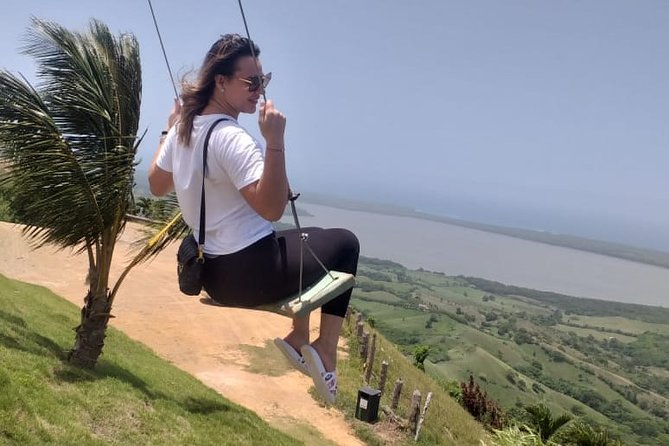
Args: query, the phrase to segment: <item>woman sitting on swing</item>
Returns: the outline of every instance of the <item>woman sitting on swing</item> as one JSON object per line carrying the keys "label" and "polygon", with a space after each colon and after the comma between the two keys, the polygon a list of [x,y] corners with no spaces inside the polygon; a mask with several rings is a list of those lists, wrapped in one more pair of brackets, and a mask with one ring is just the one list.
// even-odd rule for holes
{"label": "woman sitting on swing", "polygon": [[[255,113],[259,99],[270,79],[270,74],[263,74],[257,55],[261,52],[253,41],[235,34],[227,34],[215,42],[207,54],[195,82],[182,84],[181,104],[176,101],[149,172],[150,191],[158,197],[175,190],[184,219],[198,238],[203,159],[202,154],[205,135],[215,121],[225,117],[213,130],[209,141],[205,187],[207,192],[206,213],[204,289],[214,301],[226,306],[252,308],[279,302],[299,291],[301,242],[298,230],[274,231],[271,221],[279,221],[287,204],[290,191],[285,168],[284,135],[286,119],[269,100],[260,106],[258,123],[266,144],[264,148],[236,122],[240,113]],[[321,306],[320,336],[311,343],[309,337],[309,316],[294,317],[292,331],[284,338],[275,339],[276,345],[298,370],[311,376],[318,391],[328,403],[334,402],[336,391],[336,356],[338,339],[351,294],[350,289]],[[308,227],[301,230],[308,235],[308,244],[327,269],[356,274],[360,244],[354,234],[344,229],[327,229]],[[313,255],[305,253],[303,259],[302,286],[306,288],[320,280],[325,273]]]}

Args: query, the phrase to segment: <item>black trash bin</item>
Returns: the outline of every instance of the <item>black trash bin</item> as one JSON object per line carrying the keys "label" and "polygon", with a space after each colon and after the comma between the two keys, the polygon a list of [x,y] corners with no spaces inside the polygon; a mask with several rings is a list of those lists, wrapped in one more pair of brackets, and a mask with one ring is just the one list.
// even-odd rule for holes
{"label": "black trash bin", "polygon": [[381,391],[367,387],[364,387],[360,389],[359,388],[355,414],[357,419],[371,423],[375,422],[378,418],[378,413]]}

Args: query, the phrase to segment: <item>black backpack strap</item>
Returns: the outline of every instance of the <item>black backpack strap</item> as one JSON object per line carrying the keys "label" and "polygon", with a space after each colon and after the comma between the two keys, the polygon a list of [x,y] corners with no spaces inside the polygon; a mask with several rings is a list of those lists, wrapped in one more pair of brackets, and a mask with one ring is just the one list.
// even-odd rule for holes
{"label": "black backpack strap", "polygon": [[222,118],[215,121],[208,130],[205,138],[203,152],[203,169],[202,171],[203,175],[201,193],[200,219],[199,224],[198,249],[198,261],[203,262],[204,260],[205,227],[206,220],[205,203],[205,179],[207,172],[207,160],[208,148],[210,137],[216,125],[223,121],[229,121],[230,119],[226,118]]}

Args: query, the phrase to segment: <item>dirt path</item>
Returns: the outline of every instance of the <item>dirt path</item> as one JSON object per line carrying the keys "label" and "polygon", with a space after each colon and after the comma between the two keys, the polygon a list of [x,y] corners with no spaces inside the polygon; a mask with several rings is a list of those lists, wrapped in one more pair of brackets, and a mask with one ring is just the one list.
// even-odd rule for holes
{"label": "dirt path", "polygon": [[[263,347],[275,337],[284,335],[290,328],[291,320],[270,313],[208,306],[180,294],[176,284],[175,246],[171,246],[151,263],[139,266],[127,277],[114,303],[112,325],[153,349],[158,355],[191,374],[229,399],[253,411],[276,428],[286,431],[287,420],[294,419],[313,426],[325,438],[339,445],[360,445],[365,444],[354,437],[342,414],[332,409],[326,409],[317,403],[307,391],[312,384],[310,379],[293,370],[280,376],[269,376],[248,371],[248,345]],[[67,251],[58,252],[49,246],[35,251],[21,235],[19,226],[0,223],[0,273],[12,278],[45,286],[81,307],[86,289],[84,284],[87,262],[85,255],[73,255]],[[128,256],[129,242],[136,240],[138,226],[129,225],[117,246],[112,280],[116,279]],[[317,329],[318,317],[318,311],[312,318],[312,330]]]}

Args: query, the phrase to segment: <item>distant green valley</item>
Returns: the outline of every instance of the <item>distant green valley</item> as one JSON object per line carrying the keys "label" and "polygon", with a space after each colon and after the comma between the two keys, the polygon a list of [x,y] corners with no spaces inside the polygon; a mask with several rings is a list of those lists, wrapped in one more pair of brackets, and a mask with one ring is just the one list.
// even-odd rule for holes
{"label": "distant green valley", "polygon": [[448,387],[454,381],[467,381],[470,375],[512,415],[526,405],[543,402],[556,413],[565,412],[604,427],[621,438],[623,444],[669,445],[669,309],[580,298],[516,287],[471,277],[450,277],[440,273],[421,270],[411,270],[391,261],[363,258],[359,269],[358,284],[353,296],[353,306],[370,319],[377,329],[409,355],[419,346],[430,347],[424,370]]}

